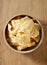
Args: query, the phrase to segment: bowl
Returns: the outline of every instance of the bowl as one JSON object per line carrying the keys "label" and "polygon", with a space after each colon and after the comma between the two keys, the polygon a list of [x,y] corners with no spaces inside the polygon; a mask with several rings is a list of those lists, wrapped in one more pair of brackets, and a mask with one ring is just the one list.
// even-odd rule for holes
{"label": "bowl", "polygon": [[[4,27],[3,34],[4,41],[9,48],[11,49],[15,52],[22,53],[29,53],[35,51],[37,48],[38,50],[38,48],[41,44],[43,40],[44,34],[43,27],[39,20],[34,18],[35,17],[32,17],[28,15],[19,15],[14,17],[13,17],[9,19],[6,23]],[[31,47],[25,50],[21,51],[20,51],[16,49],[14,48],[16,47],[12,47],[8,42],[6,39],[6,34],[7,36],[6,32],[7,33],[6,29],[7,31],[7,26],[8,22],[9,22],[14,19],[19,19],[25,17],[26,16],[30,17],[30,18],[35,20],[35,22],[39,24],[41,28],[41,34],[40,32],[41,36],[40,40],[37,45],[32,48]]]}

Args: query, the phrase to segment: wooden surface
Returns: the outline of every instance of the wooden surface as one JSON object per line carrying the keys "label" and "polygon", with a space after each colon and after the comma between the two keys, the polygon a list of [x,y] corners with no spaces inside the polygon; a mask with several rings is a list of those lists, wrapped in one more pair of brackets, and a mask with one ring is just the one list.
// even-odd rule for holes
{"label": "wooden surface", "polygon": [[[0,65],[47,65],[47,0],[0,0]],[[7,21],[7,20],[16,15],[20,15],[18,14],[26,14],[34,17],[38,19],[39,19],[43,26],[44,30],[44,38],[43,42],[39,48],[35,51],[33,53],[25,54],[20,54],[13,51],[5,44],[3,37],[3,29],[5,25],[5,24]]]}

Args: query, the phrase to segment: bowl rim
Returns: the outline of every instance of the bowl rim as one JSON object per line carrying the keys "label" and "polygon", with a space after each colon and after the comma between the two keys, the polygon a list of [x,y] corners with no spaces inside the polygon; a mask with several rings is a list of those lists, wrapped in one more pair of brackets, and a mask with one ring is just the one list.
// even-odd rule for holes
{"label": "bowl rim", "polygon": [[[39,20],[34,17],[33,18],[38,22],[41,27],[42,36],[41,37],[40,41],[37,46],[30,50],[24,51],[20,51],[15,49],[9,45],[5,37],[5,30],[8,23],[11,19],[17,16],[17,15],[15,16],[10,18],[6,23],[3,30],[3,37],[4,41],[8,47],[14,51],[14,52],[23,53],[29,53],[35,51],[37,49],[38,49],[42,42],[44,37],[44,32],[43,27]],[[31,15],[30,17],[32,17]],[[20,15],[18,15],[18,16],[19,16]],[[28,16],[28,15],[27,14],[27,16]]]}

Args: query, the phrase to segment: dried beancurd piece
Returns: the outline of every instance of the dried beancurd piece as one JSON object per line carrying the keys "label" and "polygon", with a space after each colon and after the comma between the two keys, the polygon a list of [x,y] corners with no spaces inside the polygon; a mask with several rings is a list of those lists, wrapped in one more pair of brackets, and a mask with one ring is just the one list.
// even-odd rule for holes
{"label": "dried beancurd piece", "polygon": [[[17,49],[20,50],[26,49],[28,47],[35,46],[36,45],[36,41],[37,43],[40,39],[40,31],[39,33],[40,29],[40,25],[38,23],[34,23],[34,21],[28,17],[27,16],[21,19],[13,20],[11,22],[12,26],[9,24],[8,25],[9,36],[11,40],[12,43],[10,44],[17,46]],[[13,25],[13,28],[15,29],[11,30],[11,29]],[[30,40],[31,37],[31,42]]]}
{"label": "dried beancurd piece", "polygon": [[39,35],[33,39],[37,42],[39,42],[40,38],[40,35]]}
{"label": "dried beancurd piece", "polygon": [[41,28],[39,24],[38,23],[34,23],[34,27],[35,26],[37,30],[40,30]]}
{"label": "dried beancurd piece", "polygon": [[25,45],[17,46],[17,49],[20,50],[26,49],[28,47],[35,46],[36,45],[35,42],[30,43],[32,44]]}

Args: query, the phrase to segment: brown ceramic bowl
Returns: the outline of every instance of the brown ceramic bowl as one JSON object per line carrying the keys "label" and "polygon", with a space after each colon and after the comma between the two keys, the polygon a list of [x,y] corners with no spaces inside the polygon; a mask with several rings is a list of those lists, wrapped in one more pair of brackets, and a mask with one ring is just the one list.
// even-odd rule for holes
{"label": "brown ceramic bowl", "polygon": [[[39,20],[38,19],[34,19],[33,17],[26,15],[20,15],[13,17],[9,19],[6,23],[4,27],[3,34],[4,40],[8,47],[14,51],[20,53],[27,53],[35,51],[37,48],[38,50],[38,48],[41,44],[43,40],[44,33],[43,28]],[[32,19],[34,20],[34,22],[38,23],[40,26],[41,27],[40,34],[41,38],[40,36],[40,40],[37,45],[33,46],[34,47],[27,48],[21,51],[17,50],[15,46],[10,45],[10,43],[11,42],[7,41],[8,33],[7,27],[8,21],[10,24],[11,20],[15,19],[19,19],[24,17],[27,16]]]}

